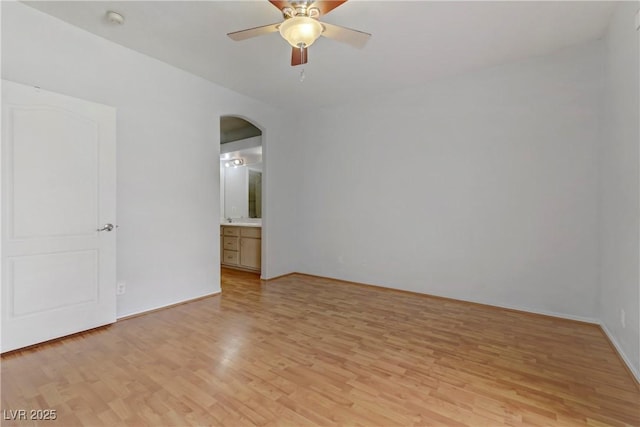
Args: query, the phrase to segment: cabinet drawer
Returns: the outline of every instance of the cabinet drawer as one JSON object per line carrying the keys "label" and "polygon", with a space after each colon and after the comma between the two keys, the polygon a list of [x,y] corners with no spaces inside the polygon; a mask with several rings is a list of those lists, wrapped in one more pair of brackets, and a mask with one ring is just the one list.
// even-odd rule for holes
{"label": "cabinet drawer", "polygon": [[240,235],[243,237],[261,238],[261,228],[255,227],[242,227],[240,231]]}
{"label": "cabinet drawer", "polygon": [[238,252],[236,251],[232,251],[224,250],[223,255],[223,263],[226,264],[230,264],[237,265],[238,263]]}
{"label": "cabinet drawer", "polygon": [[237,251],[239,246],[238,244],[238,240],[240,240],[236,237],[223,236],[223,246],[224,250],[228,250]]}
{"label": "cabinet drawer", "polygon": [[223,235],[228,236],[239,236],[239,227],[230,227],[226,226],[224,227],[223,228]]}

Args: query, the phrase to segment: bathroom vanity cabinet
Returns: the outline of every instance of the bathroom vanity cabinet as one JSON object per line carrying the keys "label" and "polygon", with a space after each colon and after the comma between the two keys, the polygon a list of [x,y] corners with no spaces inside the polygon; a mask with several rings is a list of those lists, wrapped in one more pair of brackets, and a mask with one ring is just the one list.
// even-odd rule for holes
{"label": "bathroom vanity cabinet", "polygon": [[259,272],[261,271],[261,228],[257,227],[226,225],[222,225],[220,234],[221,248],[221,264],[226,267],[235,268]]}

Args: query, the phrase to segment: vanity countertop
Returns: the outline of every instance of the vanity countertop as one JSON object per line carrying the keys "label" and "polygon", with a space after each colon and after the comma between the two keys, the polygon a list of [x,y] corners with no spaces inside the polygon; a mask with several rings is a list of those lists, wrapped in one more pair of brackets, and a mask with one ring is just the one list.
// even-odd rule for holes
{"label": "vanity countertop", "polygon": [[226,222],[221,222],[220,226],[229,226],[248,227],[256,227],[261,228],[262,224],[260,223],[239,222],[234,222],[230,223]]}

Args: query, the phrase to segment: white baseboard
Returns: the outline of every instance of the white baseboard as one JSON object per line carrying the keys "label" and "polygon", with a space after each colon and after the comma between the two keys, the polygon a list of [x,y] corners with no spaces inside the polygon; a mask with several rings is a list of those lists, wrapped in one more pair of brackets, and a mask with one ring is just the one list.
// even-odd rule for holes
{"label": "white baseboard", "polygon": [[529,313],[570,320],[599,325],[601,324],[600,320],[594,318],[582,316],[572,315],[569,314],[543,310],[533,309],[529,307],[525,307],[512,305],[508,305],[491,303],[480,301],[468,301],[492,306],[497,307]]}
{"label": "white baseboard", "polygon": [[601,328],[615,348],[617,352],[620,356],[626,365],[629,370],[633,375],[638,383],[640,384],[640,371],[632,364],[631,360],[625,353],[623,349],[619,344],[615,338],[615,337],[606,326],[604,323],[600,323]]}
{"label": "white baseboard", "polygon": [[[534,314],[570,320],[597,325],[601,325],[601,321],[596,318],[568,314],[544,310],[534,309],[530,307],[518,306],[517,305],[501,304],[481,300],[467,299],[462,299],[446,296],[441,296],[441,297],[459,301],[467,302],[505,309]],[[440,295],[426,294],[424,295],[432,295],[438,297]]]}
{"label": "white baseboard", "polygon": [[498,303],[486,300],[469,298],[461,298],[457,296],[433,293],[422,292],[411,289],[406,289],[397,287],[393,287],[377,284],[372,284],[345,279],[336,278],[332,277],[306,273],[295,272],[289,274],[298,274],[305,275],[349,283],[403,292],[408,292],[421,295],[477,304],[535,314],[571,320],[598,325],[602,322],[596,318],[568,314],[536,309],[529,307],[514,305]]}
{"label": "white baseboard", "polygon": [[116,320],[119,320],[129,318],[147,313],[153,312],[159,310],[186,303],[204,298],[221,294],[221,290],[215,292],[193,297],[178,301],[168,304],[145,309],[117,316]]}

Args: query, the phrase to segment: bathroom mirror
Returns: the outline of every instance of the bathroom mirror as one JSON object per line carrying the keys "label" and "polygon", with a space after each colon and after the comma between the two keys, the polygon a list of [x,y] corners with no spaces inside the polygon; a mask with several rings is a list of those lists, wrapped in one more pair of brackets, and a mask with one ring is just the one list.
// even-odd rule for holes
{"label": "bathroom mirror", "polygon": [[262,146],[258,145],[252,147],[239,149],[220,154],[220,172],[221,218],[226,221],[230,218],[234,220],[251,218],[258,219],[262,217],[262,180],[263,176],[262,163]]}
{"label": "bathroom mirror", "polygon": [[221,210],[220,214],[223,221],[230,219],[236,221],[244,219],[256,219],[256,221],[262,217],[262,180],[263,176],[262,159],[262,132],[251,123],[239,117],[223,116],[220,120],[220,204]]}
{"label": "bathroom mirror", "polygon": [[244,166],[226,166],[226,160],[221,161],[221,188],[223,195],[223,218],[239,219],[242,218],[262,218],[262,163],[257,163]]}

